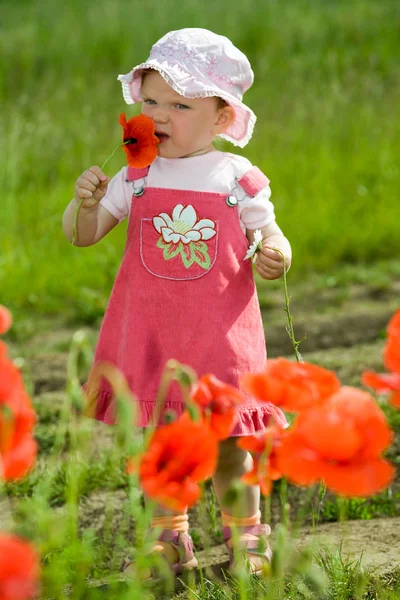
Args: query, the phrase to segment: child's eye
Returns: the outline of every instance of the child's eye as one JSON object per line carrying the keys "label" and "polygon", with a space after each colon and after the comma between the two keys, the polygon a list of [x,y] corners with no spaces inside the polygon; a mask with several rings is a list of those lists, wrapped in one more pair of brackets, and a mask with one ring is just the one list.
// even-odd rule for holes
{"label": "child's eye", "polygon": [[189,109],[190,107],[186,105],[178,103],[178,104],[175,105],[180,109]]}
{"label": "child's eye", "polygon": [[151,99],[148,99],[144,100],[144,103],[147,104],[155,104],[157,103],[153,100]]}

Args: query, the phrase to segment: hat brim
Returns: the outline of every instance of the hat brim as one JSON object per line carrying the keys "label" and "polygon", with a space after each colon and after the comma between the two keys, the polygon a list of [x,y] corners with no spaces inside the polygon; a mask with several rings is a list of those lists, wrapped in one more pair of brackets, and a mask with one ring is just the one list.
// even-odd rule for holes
{"label": "hat brim", "polygon": [[251,138],[256,120],[256,116],[252,110],[232,95],[211,84],[205,87],[204,80],[197,80],[195,76],[175,65],[168,64],[167,69],[163,69],[159,63],[150,60],[135,67],[127,75],[119,75],[117,79],[121,82],[124,100],[128,105],[143,101],[141,92],[143,71],[147,69],[153,69],[159,72],[166,82],[179,94],[187,98],[202,98],[216,96],[225,100],[235,110],[235,119],[226,131],[218,136],[240,147],[244,147]]}

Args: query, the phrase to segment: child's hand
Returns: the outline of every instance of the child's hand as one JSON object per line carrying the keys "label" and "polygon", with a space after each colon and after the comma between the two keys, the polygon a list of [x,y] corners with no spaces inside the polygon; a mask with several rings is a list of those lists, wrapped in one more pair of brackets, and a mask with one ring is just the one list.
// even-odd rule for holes
{"label": "child's hand", "polygon": [[[284,263],[282,255],[278,251],[274,250],[272,245],[266,245],[268,244],[262,246],[261,250],[257,253],[256,257],[255,268],[258,274],[265,280],[273,280],[282,277],[284,270]],[[288,270],[291,261],[285,256],[286,266],[286,270]]]}
{"label": "child's hand", "polygon": [[105,175],[98,166],[92,166],[81,175],[78,179],[75,186],[75,193],[74,197],[78,203],[83,197],[82,207],[89,208],[100,202],[103,197],[105,196],[110,178]]}

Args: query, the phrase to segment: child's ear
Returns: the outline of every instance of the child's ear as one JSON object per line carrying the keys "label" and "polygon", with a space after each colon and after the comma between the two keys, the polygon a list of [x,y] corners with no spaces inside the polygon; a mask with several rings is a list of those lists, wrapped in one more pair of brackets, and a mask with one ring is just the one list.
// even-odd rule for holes
{"label": "child's ear", "polygon": [[216,133],[222,133],[232,124],[235,119],[235,113],[234,108],[228,105],[220,109],[218,117],[215,126]]}

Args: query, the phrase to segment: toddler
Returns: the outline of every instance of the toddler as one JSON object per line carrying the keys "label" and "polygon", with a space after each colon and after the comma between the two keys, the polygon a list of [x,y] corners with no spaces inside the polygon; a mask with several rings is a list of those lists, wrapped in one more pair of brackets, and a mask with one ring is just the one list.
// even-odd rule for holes
{"label": "toddler", "polygon": [[[89,168],[77,179],[74,198],[64,212],[63,227],[67,239],[71,242],[73,217],[79,200],[84,199],[77,222],[77,246],[88,246],[98,242],[123,219],[129,218],[126,246],[102,325],[94,361],[110,361],[122,371],[140,404],[140,427],[148,427],[165,362],[172,358],[191,366],[199,376],[211,372],[224,382],[239,387],[242,373],[265,369],[266,353],[264,333],[251,262],[244,258],[258,228],[262,233],[262,249],[257,255],[255,269],[264,280],[280,279],[284,270],[283,258],[273,247],[281,250],[289,267],[291,259],[291,246],[276,223],[268,178],[244,157],[214,149],[213,142],[217,136],[243,148],[251,138],[256,119],[253,111],[242,102],[242,95],[253,84],[253,73],[248,60],[227,38],[204,29],[190,28],[168,33],[153,46],[148,60],[119,77],[127,104],[141,102],[143,113],[154,121],[159,144],[157,157],[148,169],[124,167],[110,180],[96,165]],[[260,491],[258,486],[246,487],[240,502],[240,514],[234,514],[223,498],[234,480],[252,468],[251,455],[236,446],[236,438],[265,429],[272,415],[281,425],[286,423],[280,410],[247,397],[239,408],[237,422],[229,438],[220,443],[219,459],[213,483],[222,514],[224,537],[233,561],[230,527],[235,523],[252,572],[258,573],[270,556],[269,550],[260,551],[260,538],[267,538],[269,526],[260,522]],[[163,529],[153,550],[162,554],[176,574],[197,564],[188,530],[188,516],[158,507],[151,526]],[[97,398],[96,418],[108,424],[115,423],[115,405],[111,389],[104,380]],[[164,408],[180,414],[184,408],[178,386],[171,385]]]}

